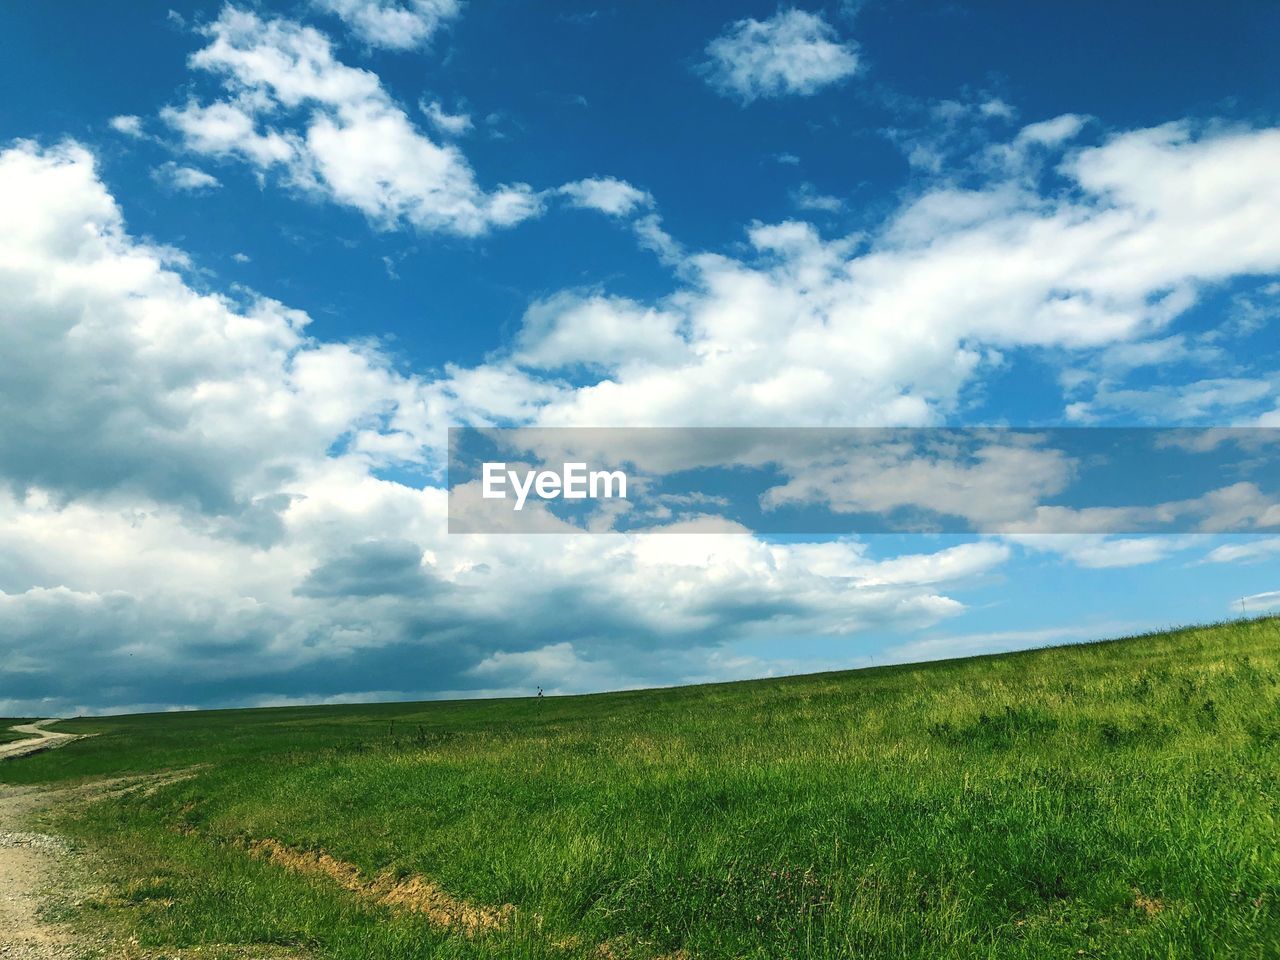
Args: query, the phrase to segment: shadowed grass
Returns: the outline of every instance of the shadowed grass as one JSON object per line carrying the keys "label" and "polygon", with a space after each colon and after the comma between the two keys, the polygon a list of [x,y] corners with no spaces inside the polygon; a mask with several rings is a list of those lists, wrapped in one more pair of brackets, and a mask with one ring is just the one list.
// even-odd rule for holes
{"label": "shadowed grass", "polygon": [[[149,944],[181,946],[207,942],[291,944],[323,957],[593,956],[606,941],[613,956],[646,957],[683,950],[695,958],[1280,956],[1280,620],[1264,619],[1103,643],[956,661],[733,684],[569,698],[209,712],[70,721],[60,728],[101,735],[0,768],[0,780],[32,782],[213,763],[194,778],[145,795],[139,791],[89,808],[63,827],[114,852],[123,898],[101,907]],[[368,874],[421,875],[473,904],[514,904],[520,921],[499,933],[471,937],[351,896],[336,885],[247,857],[241,846],[254,839],[327,852]]]}

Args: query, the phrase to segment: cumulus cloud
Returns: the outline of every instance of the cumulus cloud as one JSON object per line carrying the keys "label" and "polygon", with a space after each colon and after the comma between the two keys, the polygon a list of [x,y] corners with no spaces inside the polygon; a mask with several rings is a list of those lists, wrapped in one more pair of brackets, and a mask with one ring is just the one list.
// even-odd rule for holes
{"label": "cumulus cloud", "polygon": [[471,675],[512,688],[534,684],[546,688],[546,692],[553,694],[572,692],[579,683],[585,682],[612,689],[623,689],[640,685],[626,677],[619,679],[615,664],[610,662],[595,662],[582,658],[571,642],[563,641],[532,650],[517,652],[499,651],[487,657],[469,671]]}
{"label": "cumulus cloud", "polygon": [[647,193],[622,180],[610,177],[585,179],[560,187],[560,192],[567,197],[573,206],[600,211],[611,216],[628,216],[638,207],[652,206],[652,197]]}
{"label": "cumulus cloud", "polygon": [[732,24],[706,47],[707,60],[700,67],[702,74],[714,89],[745,104],[760,98],[773,98],[789,95],[811,95],[856,73],[859,63],[856,44],[840,40],[833,27],[821,15],[792,8],[780,11],[764,22],[749,18]]}
{"label": "cumulus cloud", "polygon": [[[341,62],[325,34],[295,22],[228,6],[208,28],[190,66],[218,87],[161,112],[192,154],[242,161],[264,180],[359,211],[376,224],[474,237],[537,215],[549,197],[630,220],[637,239],[672,267],[674,290],[648,299],[599,288],[549,292],[529,306],[514,338],[476,366],[447,365],[432,377],[405,372],[374,344],[317,340],[304,313],[242,289],[220,294],[187,280],[187,255],[134,237],[83,146],[19,144],[0,154],[0,403],[0,712],[68,712],[82,706],[251,703],[527,689],[533,681],[561,691],[709,679],[769,669],[726,651],[733,642],[776,636],[856,638],[870,630],[927,628],[964,612],[956,593],[1028,550],[1098,569],[1154,562],[1194,546],[1194,539],[1021,536],[937,545],[918,555],[878,557],[862,542],[778,543],[710,533],[703,519],[672,521],[680,536],[536,537],[448,534],[440,473],[447,425],[918,425],[956,418],[981,374],[1025,355],[1066,357],[1083,376],[1068,388],[1082,416],[1213,417],[1274,401],[1274,379],[1224,372],[1177,387],[1129,387],[1127,371],[1204,349],[1169,329],[1216,283],[1280,272],[1280,130],[1171,124],[1077,145],[1089,121],[1075,114],[1027,124],[952,179],[943,170],[865,233],[832,237],[804,220],[752,224],[729,252],[685,249],[665,228],[648,193],[620,179],[595,176],[543,194],[522,183],[483,187],[459,147],[427,136],[372,72]],[[786,8],[767,20],[735,22],[708,46],[704,77],[739,102],[814,93],[857,72],[858,50],[819,15]],[[372,47],[420,48],[458,8],[446,0],[318,0]],[[1184,508],[1245,525],[1275,508],[1244,483]],[[1020,457],[994,465],[1024,481],[1000,495],[1055,489],[1063,465]],[[859,494],[892,503],[915,483],[959,487],[971,479],[924,474]],[[468,119],[431,102],[422,109],[437,133],[460,137]],[[1212,562],[1269,558],[1273,541],[1215,549]],[[1013,110],[988,98],[970,113],[1008,122]],[[815,190],[796,196],[801,210],[835,208]],[[820,476],[778,493],[826,496]],[[110,125],[128,137],[143,132],[140,119],[122,115]],[[424,485],[395,482],[407,467]]]}
{"label": "cumulus cloud", "polygon": [[[860,543],[768,544],[747,536],[579,537],[448,536],[444,491],[435,485],[416,488],[379,477],[381,466],[408,462],[430,470],[446,424],[477,416],[529,419],[547,389],[512,366],[448,371],[440,381],[399,374],[374,347],[313,339],[305,315],[266,298],[197,292],[184,280],[185,256],[131,237],[87,150],[71,142],[48,149],[26,142],[0,153],[0,347],[12,361],[0,369],[0,579],[0,707],[14,714],[170,704],[235,704],[340,698],[356,691],[403,697],[517,688],[581,663],[558,687],[669,683],[724,670],[723,644],[775,632],[846,637],[889,626],[926,626],[964,610],[945,590],[1002,562],[1002,549],[972,545],[933,556],[877,560]],[[558,319],[582,304],[553,306],[541,343],[550,363]],[[640,311],[638,323],[667,324]]]}
{"label": "cumulus cloud", "polygon": [[[1185,123],[1117,134],[1098,146],[1064,150],[1055,161],[1057,179],[1041,187],[1017,173],[990,176],[982,187],[963,189],[942,183],[910,199],[870,235],[828,238],[802,220],[750,226],[747,254],[685,253],[653,220],[646,223],[668,243],[653,242],[685,280],[675,294],[643,306],[674,318],[669,328],[684,342],[664,346],[662,364],[644,364],[554,395],[538,416],[547,425],[928,425],[954,414],[965,389],[1014,349],[1090,358],[1107,349],[1166,339],[1171,323],[1198,303],[1202,292],[1229,278],[1280,271],[1280,238],[1267,225],[1280,217],[1280,189],[1271,171],[1280,160],[1280,130],[1196,130]],[[1234,384],[1230,396],[1264,396],[1257,384]],[[1181,411],[1171,403],[1164,422],[1175,422]],[[620,315],[611,325],[626,330],[632,322]]]}
{"label": "cumulus cloud", "polygon": [[286,136],[275,130],[259,131],[252,107],[226,102],[203,105],[191,101],[181,108],[167,107],[161,111],[162,118],[182,136],[186,147],[194,152],[220,157],[237,156],[263,170],[277,164],[289,165],[299,158],[303,146],[295,135]]}
{"label": "cumulus cloud", "polygon": [[425,45],[441,26],[458,15],[461,7],[459,0],[408,0],[402,3],[395,0],[314,0],[317,7],[339,16],[360,39],[372,46],[396,50],[407,50]]}
{"label": "cumulus cloud", "polygon": [[191,66],[221,79],[226,98],[206,104],[193,100],[163,109],[162,118],[182,136],[185,146],[192,152],[241,159],[264,172],[278,170],[286,184],[360,211],[379,227],[409,226],[425,232],[440,231],[472,237],[517,223],[541,212],[541,199],[528,185],[517,183],[486,191],[480,187],[466,158],[454,145],[436,143],[418,130],[372,72],[347,66],[335,58],[330,41],[318,31],[286,19],[264,20],[253,12],[229,6],[204,31],[210,42],[190,58]]}
{"label": "cumulus cloud", "polygon": [[1078,465],[1060,450],[1042,447],[1012,437],[1003,441],[979,442],[970,449],[946,449],[915,452],[893,443],[852,452],[835,451],[833,456],[785,465],[787,481],[769,490],[763,499],[767,509],[788,505],[821,503],[838,513],[889,513],[902,507],[923,507],[941,514],[965,518],[976,527],[990,530],[1035,514],[1041,501],[1065,490]]}
{"label": "cumulus cloud", "polygon": [[431,584],[422,568],[423,551],[418,545],[404,540],[390,539],[368,541],[354,544],[337,556],[327,559],[308,573],[294,593],[309,597],[368,597],[396,595],[424,598]]}
{"label": "cumulus cloud", "polygon": [[8,481],[76,496],[121,491],[226,515],[251,507],[256,495],[268,492],[347,433],[359,449],[362,429],[381,430],[393,406],[386,398],[407,386],[376,354],[349,345],[315,343],[306,338],[306,315],[260,297],[242,303],[192,290],[178,275],[185,259],[175,251],[143,244],[127,235],[119,208],[97,177],[91,155],[73,143],[46,151],[25,143],[0,155],[0,196],[10,215],[0,236],[0,274],[4,277],[3,350],[24,363],[7,366],[0,388],[8,413],[0,427],[0,454]]}
{"label": "cumulus cloud", "polygon": [[469,114],[462,113],[452,114],[446,112],[438,101],[419,103],[420,108],[437,131],[444,135],[455,137],[463,135],[471,131],[474,126],[472,119]]}
{"label": "cumulus cloud", "polygon": [[193,167],[181,165],[173,162],[168,162],[153,170],[153,177],[161,184],[181,192],[198,192],[217,188],[221,185],[219,180],[211,174]]}
{"label": "cumulus cloud", "polygon": [[1076,114],[1064,114],[1057,117],[1027,125],[1019,131],[1014,141],[1016,145],[1037,144],[1043,146],[1055,146],[1076,136],[1085,125],[1087,118]]}
{"label": "cumulus cloud", "polygon": [[678,330],[680,318],[673,313],[656,310],[622,298],[564,292],[546,300],[535,302],[526,311],[512,358],[523,365],[546,370],[578,364],[600,369],[615,370],[622,366],[641,367],[678,361],[687,348]]}
{"label": "cumulus cloud", "polygon": [[1131,567],[1159,562],[1181,551],[1193,548],[1199,543],[1195,536],[1156,536],[1126,538],[1092,534],[1022,534],[1007,536],[1006,540],[1033,552],[1053,554],[1081,567],[1089,569],[1109,569]]}
{"label": "cumulus cloud", "polygon": [[[1153,562],[1189,547],[1190,539],[1021,537],[944,546],[918,556],[875,558],[863,543],[766,543],[746,535],[531,537],[445,534],[445,494],[434,481],[419,489],[384,478],[389,464],[437,475],[447,424],[584,425],[912,425],[950,417],[978,372],[1011,348],[1085,354],[1168,340],[1168,324],[1219,280],[1280,270],[1280,241],[1265,226],[1280,218],[1280,134],[1273,130],[1196,130],[1179,124],[1122,134],[1083,150],[1049,145],[1061,181],[1041,187],[1014,173],[965,190],[942,184],[914,197],[870,234],[828,239],[807,223],[752,224],[745,253],[685,252],[651,213],[636,224],[677,268],[677,290],[650,303],[597,290],[554,293],[531,305],[513,342],[476,367],[448,366],[434,379],[401,372],[374,346],[313,339],[305,315],[269,298],[201,292],[184,280],[184,254],[133,238],[83,146],[19,144],[0,155],[0,348],[11,361],[0,368],[0,660],[9,713],[148,703],[221,703],[338,697],[355,689],[399,697],[515,688],[537,677],[562,690],[619,676],[625,684],[669,683],[744,669],[725,645],[766,635],[855,637],[869,630],[926,628],[964,611],[952,591],[1007,563],[1011,548],[1048,552],[1095,569]],[[235,79],[203,142],[289,174],[316,151],[310,132],[264,125],[294,108],[336,129],[349,107],[380,103],[376,79],[329,62],[324,39],[257,22],[263,46],[209,45]],[[1240,483],[1193,506],[1231,522],[1248,522],[1270,506]],[[1057,466],[1019,464],[1014,469],[1052,489]],[[241,116],[258,139],[234,136]],[[48,666],[61,653],[77,670]]]}
{"label": "cumulus cloud", "polygon": [[1065,412],[1069,419],[1083,423],[1095,422],[1118,413],[1133,416],[1142,421],[1165,424],[1171,420],[1181,423],[1221,422],[1224,417],[1233,418],[1275,398],[1279,388],[1271,378],[1218,377],[1177,384],[1134,388],[1114,387],[1107,379],[1096,383],[1090,399],[1069,403]]}
{"label": "cumulus cloud", "polygon": [[130,137],[138,138],[144,135],[141,118],[135,115],[118,115],[111,118],[108,122],[110,127],[117,132]]}
{"label": "cumulus cloud", "polygon": [[[1257,614],[1280,609],[1280,590],[1265,592],[1244,597],[1239,602],[1246,614]],[[1234,602],[1228,606],[1233,612],[1236,606]]]}
{"label": "cumulus cloud", "polygon": [[820,193],[812,184],[804,183],[790,194],[791,201],[799,210],[831,213],[838,212],[843,209],[844,203],[840,198]]}
{"label": "cumulus cloud", "polygon": [[1271,538],[1253,539],[1242,542],[1225,544],[1215,548],[1204,558],[1206,563],[1230,563],[1237,562],[1250,563],[1263,561],[1280,554],[1280,536]]}

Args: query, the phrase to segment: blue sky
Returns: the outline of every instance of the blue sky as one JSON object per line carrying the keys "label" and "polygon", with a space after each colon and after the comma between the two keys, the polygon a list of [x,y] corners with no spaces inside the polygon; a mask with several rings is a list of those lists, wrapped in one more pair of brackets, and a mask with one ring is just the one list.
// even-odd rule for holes
{"label": "blue sky", "polygon": [[1279,539],[1258,535],[1134,537],[582,538],[452,537],[443,531],[442,444],[447,426],[1279,425],[1280,105],[1273,74],[1280,10],[1254,2],[1170,6],[1157,16],[1139,5],[867,2],[817,6],[456,3],[452,0],[317,0],[282,4],[9,5],[0,10],[0,72],[11,95],[0,106],[0,348],[5,352],[0,458],[0,712],[22,713],[596,689],[759,675],[1011,648],[1220,617],[1280,605]]}

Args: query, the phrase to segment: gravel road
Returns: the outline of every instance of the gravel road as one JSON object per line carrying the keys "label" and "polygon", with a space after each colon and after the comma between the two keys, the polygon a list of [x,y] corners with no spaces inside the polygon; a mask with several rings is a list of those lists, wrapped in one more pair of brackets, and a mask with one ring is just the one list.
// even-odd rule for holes
{"label": "gravel road", "polygon": [[[54,885],[58,860],[67,854],[67,845],[58,837],[30,832],[24,828],[32,814],[49,802],[49,793],[41,788],[0,785],[0,960],[70,960],[78,956],[66,931],[41,919],[39,912],[42,895]],[[33,734],[32,739],[0,745],[0,761],[71,742],[76,736],[45,729],[44,725],[53,722],[47,720],[10,728],[18,732]]]}
{"label": "gravel road", "polygon": [[69,932],[41,920],[39,909],[43,894],[55,883],[55,870],[58,860],[68,852],[65,843],[56,837],[17,829],[41,802],[41,790],[0,785],[0,960],[72,960],[77,956]]}

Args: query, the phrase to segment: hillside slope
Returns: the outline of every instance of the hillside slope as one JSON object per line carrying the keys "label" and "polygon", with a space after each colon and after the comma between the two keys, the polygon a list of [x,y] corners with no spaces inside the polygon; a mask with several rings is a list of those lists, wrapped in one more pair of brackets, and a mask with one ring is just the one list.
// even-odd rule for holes
{"label": "hillside slope", "polygon": [[157,948],[209,943],[286,945],[319,957],[1121,957],[1280,956],[1280,620],[1262,619],[1102,643],[956,661],[732,684],[568,698],[208,712],[69,721],[59,729],[100,734],[60,750],[0,767],[0,780],[26,783],[207,764],[184,781],[124,794],[65,816],[62,827],[107,853],[109,878],[123,893],[92,913]]}

